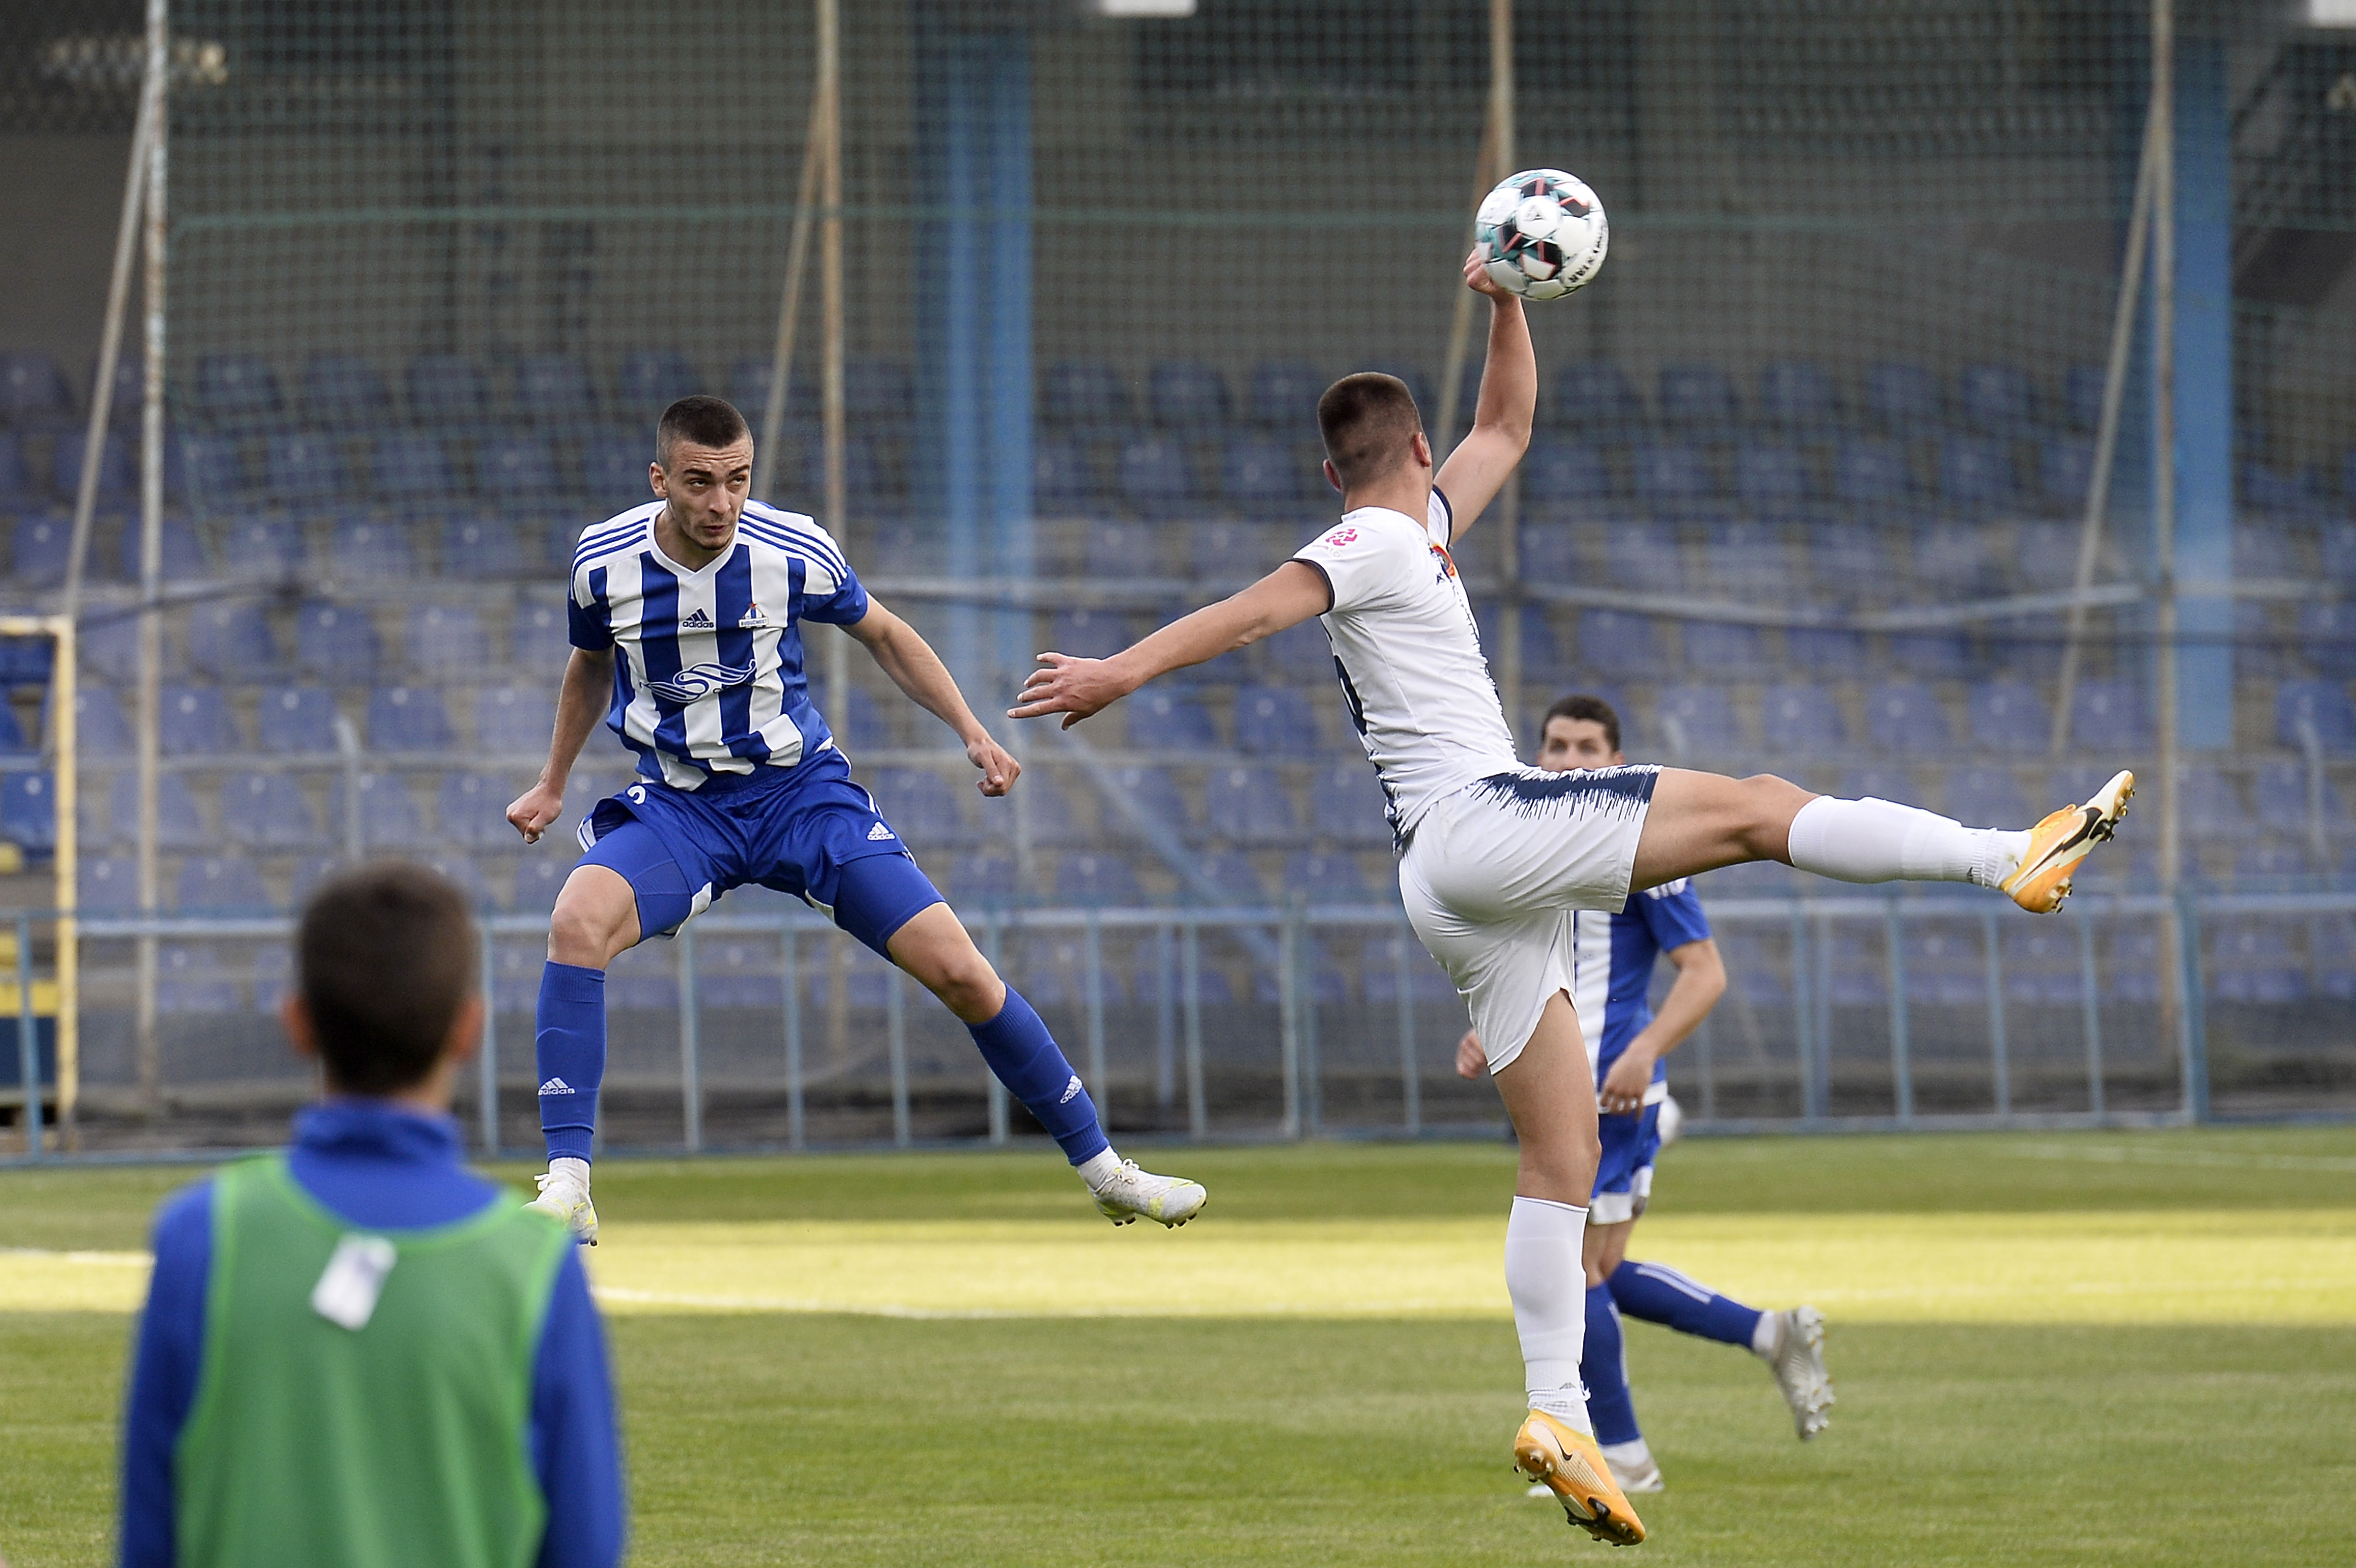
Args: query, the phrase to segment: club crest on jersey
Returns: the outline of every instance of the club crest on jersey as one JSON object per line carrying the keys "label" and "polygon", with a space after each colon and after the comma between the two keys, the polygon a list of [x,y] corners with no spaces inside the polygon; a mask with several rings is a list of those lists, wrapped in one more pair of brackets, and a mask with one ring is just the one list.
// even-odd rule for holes
{"label": "club crest on jersey", "polygon": [[1439,581],[1444,581],[1457,577],[1457,571],[1451,554],[1444,547],[1435,543],[1429,546],[1431,554],[1439,564]]}
{"label": "club crest on jersey", "polygon": [[737,624],[737,629],[749,629],[753,630],[768,629],[769,623],[764,610],[756,603],[749,606]]}
{"label": "club crest on jersey", "polygon": [[685,668],[669,679],[649,682],[648,689],[661,700],[682,705],[690,704],[720,690],[745,684],[753,679],[756,669],[752,662],[739,667],[711,661]]}
{"label": "club crest on jersey", "polygon": [[1331,548],[1344,548],[1355,542],[1359,537],[1359,530],[1354,526],[1345,526],[1337,528],[1325,537],[1322,542]]}
{"label": "club crest on jersey", "polygon": [[715,629],[712,616],[702,607],[697,607],[679,622],[679,627],[682,632],[696,631],[711,631]]}

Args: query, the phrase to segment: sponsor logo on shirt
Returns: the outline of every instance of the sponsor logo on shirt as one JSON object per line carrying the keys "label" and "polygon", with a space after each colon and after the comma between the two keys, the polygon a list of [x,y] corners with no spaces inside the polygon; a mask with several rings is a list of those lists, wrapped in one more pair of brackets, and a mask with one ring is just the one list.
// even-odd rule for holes
{"label": "sponsor logo on shirt", "polygon": [[756,603],[751,604],[737,624],[738,629],[767,629],[769,625],[765,611]]}
{"label": "sponsor logo on shirt", "polygon": [[1359,537],[1359,530],[1354,526],[1345,526],[1337,528],[1325,537],[1322,542],[1328,547],[1337,549],[1344,548],[1355,542]]}
{"label": "sponsor logo on shirt", "polygon": [[1443,582],[1457,576],[1457,570],[1451,555],[1445,547],[1433,542],[1429,547],[1430,553],[1438,563],[1439,574],[1436,580]]}
{"label": "sponsor logo on shirt", "polygon": [[714,629],[713,620],[706,611],[698,606],[679,623],[680,631],[710,631]]}
{"label": "sponsor logo on shirt", "polygon": [[745,684],[753,679],[755,672],[754,663],[734,667],[715,661],[684,668],[670,679],[649,682],[648,689],[662,700],[683,705],[694,702],[723,689]]}

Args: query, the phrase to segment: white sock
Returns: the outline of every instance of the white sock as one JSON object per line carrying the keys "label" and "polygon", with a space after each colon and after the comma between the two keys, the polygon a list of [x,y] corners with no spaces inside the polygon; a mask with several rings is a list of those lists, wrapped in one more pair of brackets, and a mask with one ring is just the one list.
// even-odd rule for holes
{"label": "white sock", "polygon": [[1899,880],[1966,881],[1992,888],[2017,868],[2029,843],[2028,832],[1969,827],[1929,811],[1874,798],[1846,800],[1820,796],[1806,803],[1794,817],[1790,833],[1790,859],[1795,868],[1835,880],[1855,883],[1875,883]]}
{"label": "white sock", "polygon": [[1109,1147],[1075,1168],[1084,1181],[1092,1191],[1098,1189],[1119,1170],[1121,1161],[1116,1151]]}
{"label": "white sock", "polygon": [[1785,1317],[1780,1312],[1762,1312],[1754,1328],[1751,1347],[1752,1353],[1763,1359],[1772,1360],[1779,1354],[1783,1345],[1785,1329]]}
{"label": "white sock", "polygon": [[1554,1201],[1517,1196],[1513,1200],[1505,1246],[1505,1278],[1525,1360],[1528,1406],[1558,1417],[1576,1430],[1592,1436],[1580,1371],[1584,1341],[1586,1284],[1581,1254],[1587,1209]]}
{"label": "white sock", "polygon": [[575,1182],[584,1194],[590,1187],[590,1166],[588,1161],[573,1157],[562,1157],[550,1159],[549,1168],[552,1177]]}

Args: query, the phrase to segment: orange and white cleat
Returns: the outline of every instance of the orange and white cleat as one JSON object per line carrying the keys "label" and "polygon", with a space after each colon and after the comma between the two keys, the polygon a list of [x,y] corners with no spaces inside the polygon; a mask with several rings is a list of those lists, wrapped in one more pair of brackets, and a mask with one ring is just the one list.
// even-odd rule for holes
{"label": "orange and white cleat", "polygon": [[2094,846],[2111,838],[2135,792],[2134,773],[2122,770],[2086,803],[2056,810],[2029,830],[2030,844],[2019,867],[1999,883],[1999,888],[2031,913],[2048,913],[2057,911],[2071,891],[2072,871]]}
{"label": "orange and white cleat", "polygon": [[1564,1508],[1569,1523],[1611,1544],[1633,1545],[1645,1541],[1646,1531],[1612,1473],[1594,1439],[1548,1413],[1533,1409],[1519,1430],[1515,1444],[1515,1467],[1522,1474],[1549,1488]]}

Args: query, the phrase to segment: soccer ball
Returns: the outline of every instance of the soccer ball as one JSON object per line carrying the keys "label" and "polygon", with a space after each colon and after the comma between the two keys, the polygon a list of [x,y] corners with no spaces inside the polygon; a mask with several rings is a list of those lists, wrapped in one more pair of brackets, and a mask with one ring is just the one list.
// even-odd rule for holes
{"label": "soccer ball", "polygon": [[1481,203],[1476,214],[1476,238],[1488,255],[1484,269],[1498,286],[1526,300],[1547,300],[1561,297],[1590,282],[1603,262],[1608,246],[1608,223],[1601,203],[1583,182],[1560,169],[1540,168],[1516,173],[1496,186]]}

